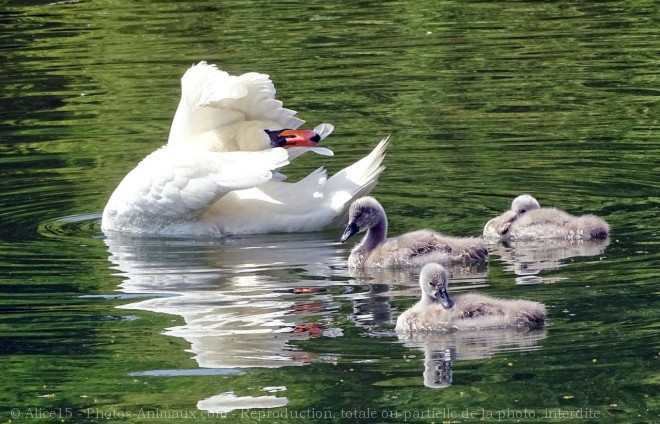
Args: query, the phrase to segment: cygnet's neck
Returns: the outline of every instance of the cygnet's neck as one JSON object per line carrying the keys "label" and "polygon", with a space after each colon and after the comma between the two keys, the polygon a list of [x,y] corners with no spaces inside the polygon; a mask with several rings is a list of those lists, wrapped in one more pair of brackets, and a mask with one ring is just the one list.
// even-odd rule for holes
{"label": "cygnet's neck", "polygon": [[357,249],[363,252],[368,252],[374,249],[385,241],[387,234],[388,225],[387,218],[384,211],[380,211],[379,218],[374,226],[370,227],[367,231],[365,236],[360,244]]}
{"label": "cygnet's neck", "polygon": [[422,293],[421,298],[418,302],[419,307],[420,306],[426,306],[434,304],[439,302],[438,300],[431,296],[424,290],[422,288]]}

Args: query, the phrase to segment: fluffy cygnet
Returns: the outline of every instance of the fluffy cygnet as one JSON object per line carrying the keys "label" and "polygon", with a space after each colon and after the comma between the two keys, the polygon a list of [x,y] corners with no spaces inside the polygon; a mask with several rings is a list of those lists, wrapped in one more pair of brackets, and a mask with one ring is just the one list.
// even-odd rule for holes
{"label": "fluffy cygnet", "polygon": [[419,279],[419,284],[422,291],[421,299],[413,306],[398,317],[395,331],[407,333],[421,331],[435,331],[444,332],[460,330],[474,330],[491,328],[540,327],[544,325],[546,318],[546,309],[543,304],[531,301],[515,299],[501,299],[473,293],[468,293],[457,296],[453,299],[449,297],[447,290],[448,278],[448,272],[442,265],[435,263],[429,263],[422,268]]}
{"label": "fluffy cygnet", "polygon": [[536,199],[530,195],[524,193],[513,200],[511,209],[505,212],[499,216],[488,221],[484,228],[483,235],[487,238],[497,238],[502,240],[552,239],[585,240],[608,238],[609,233],[609,225],[601,218],[591,214],[575,216],[554,207],[542,208]]}
{"label": "fluffy cygnet", "polygon": [[362,241],[352,250],[348,260],[349,268],[378,267],[405,267],[425,264],[431,262],[436,262],[448,264],[465,262],[485,259],[488,254],[487,247],[480,238],[466,237],[448,237],[427,229],[409,232],[396,237],[387,238],[388,221],[384,210],[380,203],[372,197],[367,196],[357,199],[351,206],[349,210],[349,222],[341,238],[342,243],[358,232],[366,230],[366,234]]}

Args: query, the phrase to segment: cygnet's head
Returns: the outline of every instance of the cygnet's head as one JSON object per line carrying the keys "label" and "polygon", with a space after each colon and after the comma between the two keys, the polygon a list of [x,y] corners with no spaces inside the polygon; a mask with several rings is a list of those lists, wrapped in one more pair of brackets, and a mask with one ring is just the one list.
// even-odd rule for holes
{"label": "cygnet's head", "polygon": [[532,196],[528,194],[524,194],[516,197],[513,201],[511,206],[511,210],[517,214],[521,214],[534,209],[539,209],[540,205],[536,199]]}
{"label": "cygnet's head", "polygon": [[438,302],[446,309],[450,309],[454,304],[447,293],[448,277],[448,272],[442,265],[435,263],[429,263],[424,266],[420,272],[419,283],[422,292],[434,301]]}
{"label": "cygnet's head", "polygon": [[352,204],[349,210],[349,221],[341,238],[341,242],[345,241],[356,233],[369,229],[380,223],[386,222],[387,218],[384,209],[376,199],[370,196],[366,196],[358,199]]}

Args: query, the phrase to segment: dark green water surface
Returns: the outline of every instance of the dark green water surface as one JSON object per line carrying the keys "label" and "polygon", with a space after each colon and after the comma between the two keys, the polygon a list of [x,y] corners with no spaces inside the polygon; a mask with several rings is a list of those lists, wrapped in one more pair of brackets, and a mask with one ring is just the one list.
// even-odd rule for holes
{"label": "dark green water surface", "polygon": [[[338,2],[220,1],[177,2],[171,1],[0,1],[0,381],[0,422],[24,423],[179,422],[413,423],[650,423],[659,421],[660,161],[660,6],[654,1],[553,2],[365,1]],[[311,125],[331,121],[337,129],[324,143],[336,153],[331,159],[307,154],[286,171],[294,180],[324,164],[332,174],[363,156],[384,136],[392,134],[386,169],[374,192],[389,213],[391,235],[424,227],[455,235],[479,235],[486,221],[507,208],[513,197],[524,192],[575,214],[596,213],[613,227],[610,239],[600,244],[493,245],[487,266],[453,269],[453,292],[473,290],[496,296],[532,299],[546,303],[550,317],[546,329],[531,332],[503,331],[399,339],[392,329],[397,316],[417,299],[416,271],[349,273],[345,262],[353,243],[339,244],[341,230],[310,234],[254,236],[203,240],[105,236],[100,230],[100,212],[116,184],[142,158],[165,142],[179,97],[179,77],[198,60],[207,60],[232,73],[256,71],[270,74],[278,89],[278,97]]]}

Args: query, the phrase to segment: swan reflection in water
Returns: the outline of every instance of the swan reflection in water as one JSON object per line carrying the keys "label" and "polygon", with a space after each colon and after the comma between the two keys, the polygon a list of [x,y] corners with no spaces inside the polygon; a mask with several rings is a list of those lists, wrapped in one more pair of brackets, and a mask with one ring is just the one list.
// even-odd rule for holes
{"label": "swan reflection in water", "polygon": [[[294,342],[317,337],[335,337],[343,335],[341,330],[333,327],[333,312],[339,309],[339,304],[328,290],[329,286],[346,285],[346,281],[328,281],[337,275],[337,269],[344,268],[345,253],[336,242],[308,235],[251,236],[209,240],[151,238],[112,234],[105,239],[109,254],[109,260],[123,280],[119,287],[133,301],[138,295],[144,299],[120,306],[120,308],[169,314],[182,317],[184,323],[165,329],[164,335],[184,338],[190,345],[189,351],[200,368],[215,371],[261,367],[301,366],[316,360],[329,360],[301,350]],[[236,408],[269,408],[288,404],[286,397],[273,395],[250,397],[227,392],[199,401],[199,409],[215,412],[227,412]]]}
{"label": "swan reflection in water", "polygon": [[598,260],[598,256],[603,254],[610,242],[610,238],[604,239],[582,240],[547,239],[533,240],[524,240],[497,242],[490,245],[489,250],[492,259],[498,257],[504,264],[504,269],[516,274],[516,284],[535,284],[556,282],[560,279],[554,277],[543,277],[539,274],[545,270],[551,270],[558,269],[566,265],[567,260],[578,257],[594,257],[594,260]]}
{"label": "swan reflection in water", "polygon": [[406,347],[419,349],[424,355],[423,384],[431,388],[447,388],[453,383],[453,373],[452,362],[458,360],[476,360],[490,358],[496,354],[508,351],[531,351],[539,349],[538,342],[546,337],[546,328],[532,330],[526,329],[493,329],[474,331],[443,333],[421,332],[409,334],[398,334],[399,341]]}
{"label": "swan reflection in water", "polygon": [[146,294],[147,299],[121,306],[126,309],[134,309],[182,316],[185,324],[166,329],[164,334],[183,338],[190,343],[190,351],[201,368],[276,367],[309,363],[312,356],[291,345],[289,341],[321,336],[341,336],[341,330],[332,327],[332,311],[340,308],[332,296],[325,293],[334,266],[341,266],[341,252],[331,242],[302,236],[264,236],[211,240],[142,238],[123,235],[112,235],[106,239],[111,261],[124,279],[119,288],[126,294]]}

